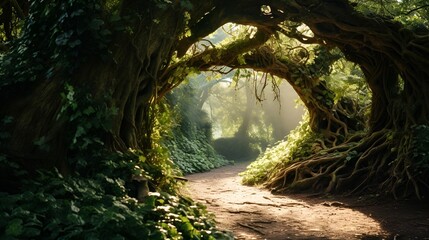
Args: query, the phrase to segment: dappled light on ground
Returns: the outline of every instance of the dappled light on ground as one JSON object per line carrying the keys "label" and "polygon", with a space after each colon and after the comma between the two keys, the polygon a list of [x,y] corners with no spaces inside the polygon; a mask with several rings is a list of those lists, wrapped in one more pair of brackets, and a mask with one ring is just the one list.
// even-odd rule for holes
{"label": "dappled light on ground", "polygon": [[[245,169],[247,163],[240,163],[234,166],[227,166],[208,173],[195,174],[187,176],[189,183],[184,191],[188,192],[195,200],[207,205],[209,210],[215,213],[219,227],[232,231],[237,239],[379,239],[400,236],[397,231],[392,233],[392,229],[385,229],[380,220],[384,217],[373,218],[371,211],[360,211],[364,208],[372,204],[368,202],[350,201],[344,201],[328,197],[323,198],[306,195],[273,195],[268,190],[240,185],[240,177],[236,175]],[[428,220],[423,217],[423,221]]]}

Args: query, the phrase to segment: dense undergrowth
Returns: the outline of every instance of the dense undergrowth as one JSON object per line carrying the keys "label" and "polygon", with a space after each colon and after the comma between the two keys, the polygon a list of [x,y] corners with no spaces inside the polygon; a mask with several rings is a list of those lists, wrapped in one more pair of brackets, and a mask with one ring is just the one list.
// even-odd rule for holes
{"label": "dense undergrowth", "polygon": [[212,125],[206,112],[198,107],[198,90],[190,84],[186,84],[176,89],[169,95],[168,100],[170,106],[174,106],[174,110],[171,114],[175,123],[172,127],[171,131],[166,137],[164,142],[166,147],[169,151],[172,160],[180,169],[184,173],[192,173],[206,171],[232,163],[215,151],[211,145],[212,137]]}
{"label": "dense undergrowth", "polygon": [[[64,103],[60,116],[69,120],[69,131],[66,135],[69,143],[69,151],[70,167],[76,171],[65,175],[53,170],[40,170],[31,174],[23,169],[6,154],[0,153],[0,169],[4,172],[9,172],[14,179],[22,179],[20,183],[10,182],[0,184],[15,184],[20,188],[7,192],[0,192],[0,239],[172,239],[233,239],[229,234],[216,230],[213,216],[205,210],[205,207],[178,193],[177,190],[180,185],[175,179],[182,173],[169,158],[169,151],[160,143],[162,134],[169,131],[169,116],[160,105],[154,107],[154,123],[152,131],[152,148],[145,153],[131,149],[126,152],[108,152],[99,137],[110,129],[109,120],[116,113],[115,109],[109,108],[104,104],[93,100],[85,91],[79,91],[68,84],[63,95]],[[8,127],[15,119],[5,116],[0,123],[0,150],[6,145],[9,137]],[[149,193],[142,199],[137,200],[140,183],[135,181],[136,176],[147,179]],[[33,144],[37,147],[48,152],[49,146],[41,139]]]}
{"label": "dense undergrowth", "polygon": [[[138,151],[131,150],[126,153],[119,153],[114,154],[101,151],[93,145],[88,149],[84,150],[81,142],[77,140],[76,147],[84,153],[78,157],[80,165],[84,164],[87,169],[97,169],[97,172],[83,170],[70,176],[64,176],[57,171],[39,171],[31,179],[26,171],[11,163],[5,154],[0,156],[1,167],[7,167],[16,174],[25,179],[15,193],[0,192],[0,239],[181,239],[232,239],[231,235],[217,230],[212,215],[206,211],[204,206],[197,204],[190,199],[180,195],[176,191],[178,184],[174,179],[174,174],[178,173],[172,164],[159,152],[167,152],[162,149],[154,149],[157,153],[157,159],[148,159]],[[150,192],[143,200],[137,201],[136,196],[136,190],[138,183],[132,181],[133,176],[141,176],[148,179]],[[7,134],[2,134],[2,142],[7,138]]]}
{"label": "dense undergrowth", "polygon": [[1,239],[217,239],[228,238],[225,234],[215,230],[212,217],[203,206],[196,204],[189,199],[164,192],[153,192],[141,203],[128,195],[124,183],[121,179],[113,179],[101,174],[97,179],[66,178],[57,173],[44,173],[36,180],[28,184],[25,191],[19,194],[0,193],[0,225]]}
{"label": "dense undergrowth", "polygon": [[310,129],[308,112],[303,115],[303,118],[298,126],[287,135],[284,140],[282,140],[274,144],[274,146],[267,148],[264,153],[260,155],[257,159],[248,166],[245,172],[241,173],[243,184],[250,185],[262,184],[269,179],[271,175],[276,173],[278,169],[282,169],[282,167],[295,161],[299,161],[301,157],[311,153],[315,150],[313,146],[314,142],[319,136]]}

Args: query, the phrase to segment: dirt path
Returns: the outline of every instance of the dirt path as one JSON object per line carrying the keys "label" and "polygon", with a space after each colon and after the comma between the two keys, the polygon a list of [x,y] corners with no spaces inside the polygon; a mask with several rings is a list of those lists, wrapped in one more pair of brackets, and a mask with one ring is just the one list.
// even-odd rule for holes
{"label": "dirt path", "polygon": [[205,173],[188,175],[189,182],[185,190],[194,199],[208,206],[209,211],[215,213],[219,227],[233,232],[236,239],[266,239],[270,240],[291,239],[424,239],[429,239],[429,204],[388,202],[378,203],[373,199],[320,197],[305,195],[273,195],[269,191],[253,187],[244,186],[240,184],[241,178],[237,175],[244,170],[249,163],[240,163],[233,166],[228,166]]}

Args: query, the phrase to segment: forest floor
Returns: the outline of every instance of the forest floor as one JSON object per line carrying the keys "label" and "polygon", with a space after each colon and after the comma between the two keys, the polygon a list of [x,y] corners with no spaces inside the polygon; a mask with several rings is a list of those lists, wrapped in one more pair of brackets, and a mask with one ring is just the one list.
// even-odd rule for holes
{"label": "forest floor", "polygon": [[217,225],[220,229],[232,232],[237,240],[265,239],[270,240],[297,239],[393,239],[397,240],[406,239],[429,239],[429,204],[412,201],[405,201],[381,200],[373,196],[366,196],[346,197],[308,194],[274,195],[265,189],[240,185],[241,177],[237,174],[244,171],[249,162],[241,162],[234,165],[223,167],[209,172],[194,174],[186,176],[189,180],[184,189],[184,193],[189,195],[195,200],[206,205],[209,211],[215,213]]}

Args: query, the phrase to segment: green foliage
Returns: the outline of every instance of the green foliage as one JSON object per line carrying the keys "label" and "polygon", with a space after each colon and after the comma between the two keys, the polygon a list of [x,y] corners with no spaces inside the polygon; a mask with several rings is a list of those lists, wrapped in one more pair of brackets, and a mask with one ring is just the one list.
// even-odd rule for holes
{"label": "green foliage", "polygon": [[95,168],[98,173],[100,170],[97,166],[103,162],[104,141],[102,141],[103,137],[112,127],[112,119],[117,113],[117,109],[105,104],[110,95],[106,94],[105,99],[101,101],[95,101],[89,92],[82,88],[76,89],[71,85],[66,83],[64,92],[61,94],[63,101],[62,107],[57,117],[57,120],[67,122],[67,128],[66,137],[70,152],[70,161],[74,170],[84,175],[93,175]]}
{"label": "green foliage", "polygon": [[314,142],[319,136],[311,131],[309,124],[309,117],[307,112],[303,117],[303,119],[300,123],[287,137],[287,139],[277,142],[275,146],[267,148],[265,152],[259,156],[257,160],[251,163],[247,168],[245,172],[241,173],[243,183],[249,185],[261,184],[262,183],[269,178],[269,175],[274,174],[283,166],[291,162],[299,161],[301,157],[311,154]]}
{"label": "green foliage", "polygon": [[[63,105],[57,118],[66,118],[69,123],[69,127],[73,128],[71,139],[70,147],[81,151],[88,149],[94,144],[99,145],[103,145],[100,139],[89,139],[89,136],[98,135],[90,131],[98,130],[107,131],[112,128],[112,117],[117,114],[117,108],[109,107],[103,102],[99,103],[94,100],[91,95],[81,88],[77,92],[73,86],[66,83],[65,86],[65,92],[61,93],[63,100]],[[105,99],[106,100],[110,97],[106,94]]]}
{"label": "green foliage", "polygon": [[197,90],[190,85],[186,85],[173,91],[169,98],[170,105],[175,106],[175,118],[177,125],[173,127],[171,134],[166,137],[165,144],[168,149],[175,164],[185,173],[202,172],[228,164],[229,162],[215,152],[210,143],[212,137],[210,120],[205,112],[198,108],[198,97]]}
{"label": "green foliage", "polygon": [[170,157],[171,153],[167,146],[165,146],[164,138],[171,133],[172,123],[171,115],[168,104],[164,101],[160,101],[159,103],[151,107],[152,108],[151,112],[153,116],[150,135],[151,143],[151,149],[145,149],[140,155],[140,161],[145,163],[144,169],[146,169],[154,175],[153,183],[159,188],[170,193],[177,191],[177,182],[173,177],[183,175],[179,168],[175,164]]}
{"label": "green foliage", "polygon": [[101,7],[98,0],[85,1],[83,0],[72,0],[68,1],[34,1],[31,5],[30,13],[25,22],[22,32],[22,36],[14,42],[11,52],[1,58],[0,77],[1,80],[0,88],[12,84],[26,82],[32,82],[51,78],[58,73],[67,75],[72,72],[90,56],[107,54],[106,48],[107,44],[110,40],[111,32],[107,29],[105,21],[101,19]]}
{"label": "green foliage", "polygon": [[[176,184],[173,179],[174,169],[168,158],[166,149],[157,142],[163,129],[161,124],[167,119],[162,115],[158,117],[153,130],[154,147],[148,154],[135,150],[113,153],[106,151],[101,138],[111,127],[110,121],[116,113],[115,109],[95,100],[85,91],[66,84],[66,89],[62,95],[64,103],[57,120],[67,122],[68,128],[67,137],[70,151],[69,156],[73,174],[66,178],[56,171],[39,172],[37,177],[25,183],[20,194],[0,193],[0,239],[173,239],[233,239],[229,235],[215,229],[212,215],[208,214],[204,207],[176,194]],[[152,192],[140,203],[134,198],[136,190],[132,181],[133,176],[141,176],[148,179]],[[13,119],[6,117],[2,120],[4,125],[10,124]],[[41,146],[47,147],[42,139],[36,142]],[[154,107],[154,114],[159,115],[159,107]],[[12,162],[4,156],[0,162]],[[8,166],[17,172],[18,166]],[[22,179],[30,179],[27,175]]]}
{"label": "green foliage", "polygon": [[180,168],[182,172],[187,173],[201,172],[216,168],[231,163],[218,154],[214,150],[206,139],[199,136],[199,138],[189,138],[180,132],[177,132],[172,135],[175,137],[169,140],[166,145],[171,153],[171,157],[176,165]]}
{"label": "green foliage", "polygon": [[334,99],[335,103],[344,98],[351,99],[355,101],[361,105],[362,109],[366,109],[370,105],[371,101],[371,92],[368,87],[364,80],[363,74],[357,65],[347,61],[343,60],[339,60],[333,64],[331,74],[328,76],[324,76],[323,79],[327,81],[328,86],[335,94]]}
{"label": "green foliage", "polygon": [[392,18],[404,24],[405,27],[411,29],[423,29],[427,28],[429,21],[429,9],[426,1],[420,0],[392,0],[386,1],[358,0],[360,1],[354,0],[357,4],[357,9],[361,11],[365,14],[375,17],[375,14],[385,17]]}
{"label": "green foliage", "polygon": [[332,72],[333,68],[332,63],[341,58],[342,56],[341,52],[337,49],[327,49],[326,47],[322,46],[315,46],[313,49],[313,54],[315,55],[311,62],[307,67],[310,74],[320,76],[328,75]]}
{"label": "green foliage", "polygon": [[13,161],[9,161],[6,154],[4,154],[4,148],[6,148],[8,144],[8,141],[10,137],[10,132],[9,134],[8,128],[13,122],[14,121],[13,117],[9,116],[4,116],[0,121],[0,172],[3,173],[7,173],[8,177],[17,176],[17,177],[22,176],[26,176],[27,172],[19,167],[18,163],[17,163]]}
{"label": "green foliage", "polygon": [[[72,170],[77,174],[84,177],[89,177],[108,176],[112,178],[119,178],[126,182],[131,180],[132,176],[143,176],[150,180],[152,184],[160,190],[171,193],[175,193],[176,183],[173,179],[177,172],[168,157],[168,151],[159,143],[161,139],[161,135],[164,130],[164,122],[170,120],[160,114],[159,105],[153,107],[153,114],[157,116],[154,121],[151,136],[152,148],[144,152],[137,150],[131,149],[127,152],[120,152],[112,153],[105,148],[104,137],[108,134],[112,127],[112,119],[117,113],[117,109],[113,107],[109,107],[106,103],[110,97],[108,93],[101,101],[97,101],[83,88],[78,89],[68,84],[65,84],[65,90],[61,95],[63,99],[63,105],[58,116],[58,121],[65,121],[67,125],[66,137],[69,148],[69,163]],[[37,142],[42,145],[42,139]]]}
{"label": "green foliage", "polygon": [[[161,9],[165,9],[172,6],[173,5],[173,1],[171,0],[152,0],[153,4],[154,2],[156,7]],[[181,1],[180,2],[180,6],[181,8],[186,10],[190,10],[193,8],[193,4],[188,0],[183,0]]]}
{"label": "green foliage", "polygon": [[[109,119],[112,112],[107,108],[101,108],[85,94],[81,96],[69,85],[64,96],[66,102],[59,118],[65,117],[70,120],[70,155],[74,157],[76,172],[71,176],[65,177],[56,171],[39,172],[38,176],[24,183],[21,193],[17,194],[0,193],[0,239],[168,239],[233,239],[230,235],[218,231],[214,226],[213,216],[208,213],[203,206],[196,204],[189,199],[177,195],[170,189],[174,186],[171,181],[171,165],[165,163],[165,159],[159,159],[163,156],[155,149],[159,164],[151,163],[142,152],[132,150],[125,153],[109,153],[102,150],[103,144],[97,140],[98,131],[102,132],[108,129],[108,125],[94,126],[90,124]],[[132,176],[144,176],[160,190],[151,192],[141,204],[134,198],[131,183]],[[20,167],[9,163],[14,163],[1,154],[0,159],[2,168],[7,167],[17,173]],[[5,116],[1,126],[10,124],[14,119]],[[0,134],[0,141],[7,140],[8,134]],[[22,172],[24,179],[31,179]],[[82,134],[77,134],[80,125]],[[92,106],[96,111],[91,110],[88,106]]]}
{"label": "green foliage", "polygon": [[233,239],[228,235],[215,229],[212,217],[203,206],[199,205],[184,197],[179,197],[162,192],[153,192],[140,203],[126,194],[124,182],[119,179],[111,178],[105,175],[101,176],[97,179],[91,179],[79,177],[63,177],[57,172],[45,172],[40,174],[38,178],[28,183],[21,194],[14,194],[0,193],[0,239],[7,239]]}

